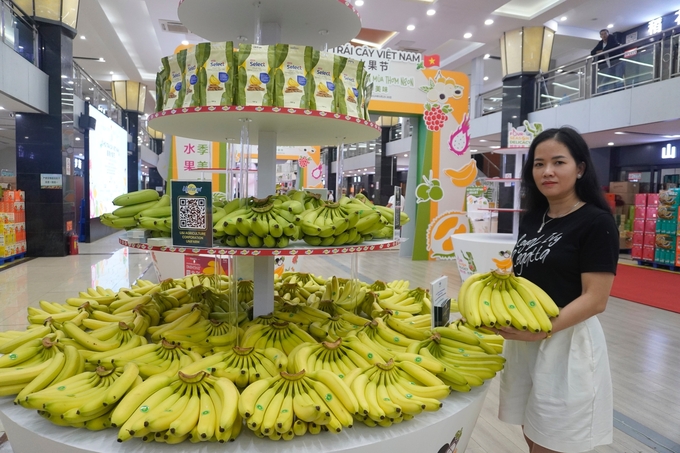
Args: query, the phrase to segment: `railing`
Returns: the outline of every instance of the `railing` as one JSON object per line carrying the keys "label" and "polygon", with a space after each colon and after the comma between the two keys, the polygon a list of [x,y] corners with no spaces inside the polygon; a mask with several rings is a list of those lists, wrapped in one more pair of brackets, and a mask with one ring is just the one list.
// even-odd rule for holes
{"label": "railing", "polygon": [[84,69],[74,62],[73,84],[67,81],[74,89],[75,95],[88,102],[117,123],[122,125],[122,110],[109,93],[102,87],[91,77],[86,73]]}
{"label": "railing", "polygon": [[6,45],[11,48],[25,59],[36,66],[39,66],[39,43],[37,27],[31,17],[18,7],[8,0],[0,0],[0,40]]}
{"label": "railing", "polygon": [[479,117],[490,114],[496,113],[502,111],[503,101],[503,89],[501,87],[482,94],[477,98],[476,109],[476,113],[475,117]]}
{"label": "railing", "polygon": [[679,28],[676,27],[637,41],[620,46],[607,52],[569,63],[549,71],[536,77],[536,87],[535,110],[555,107],[569,103],[636,86],[656,82],[680,75],[680,61],[678,49],[680,42]]}

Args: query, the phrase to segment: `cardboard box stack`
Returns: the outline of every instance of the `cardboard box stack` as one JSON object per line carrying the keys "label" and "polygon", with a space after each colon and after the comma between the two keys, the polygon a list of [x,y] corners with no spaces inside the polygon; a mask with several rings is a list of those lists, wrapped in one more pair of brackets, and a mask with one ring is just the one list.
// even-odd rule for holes
{"label": "cardboard box stack", "polygon": [[676,261],[676,251],[678,223],[678,207],[680,204],[680,189],[671,189],[659,192],[659,203],[657,207],[656,240],[655,262],[667,265],[675,265]]}
{"label": "cardboard box stack", "polygon": [[629,182],[617,182],[613,181],[609,183],[609,193],[606,194],[607,201],[610,206],[615,217],[620,234],[619,249],[632,249],[634,245],[633,237],[635,232],[631,220],[631,216],[634,211],[633,207],[637,204],[636,199],[640,188],[639,183]]}
{"label": "cardboard box stack", "polygon": [[0,201],[0,258],[6,258],[26,252],[25,202],[25,195],[24,191],[5,190]]}
{"label": "cardboard box stack", "polygon": [[659,198],[658,194],[637,194],[634,198],[634,213],[632,243],[631,254],[633,259],[648,261],[654,261],[655,257],[656,231],[656,226],[658,211],[657,209]]}

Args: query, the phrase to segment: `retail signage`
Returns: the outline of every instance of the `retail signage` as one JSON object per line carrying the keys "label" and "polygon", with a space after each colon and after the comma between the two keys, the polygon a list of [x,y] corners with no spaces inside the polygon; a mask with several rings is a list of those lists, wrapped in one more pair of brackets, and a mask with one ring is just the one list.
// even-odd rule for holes
{"label": "retail signage", "polygon": [[181,137],[174,137],[173,142],[175,161],[173,179],[192,180],[199,179],[201,175],[199,173],[201,169],[206,169],[213,168],[212,156],[214,147],[212,142]]}
{"label": "retail signage", "polygon": [[448,279],[445,275],[429,283],[431,287],[432,309],[432,327],[445,326],[449,323],[450,313],[450,299],[447,294]]}
{"label": "retail signage", "polygon": [[224,260],[219,257],[213,257],[205,255],[195,255],[185,254],[184,257],[184,275],[202,274],[205,275],[229,275],[229,262],[226,258]]}
{"label": "retail signage", "polygon": [[[307,188],[323,188],[324,184],[323,180],[324,176],[324,168],[321,159],[321,154],[320,147],[310,147],[308,148],[304,148],[304,153],[300,155],[297,161],[301,170],[300,172],[302,181],[301,182],[300,187]],[[277,158],[278,156],[278,149],[277,151]]]}
{"label": "retail signage", "polygon": [[172,223],[172,238],[174,246],[192,248],[207,248],[212,247],[212,183],[208,181],[171,181]]}
{"label": "retail signage", "polygon": [[638,173],[628,173],[627,177],[628,181],[635,182],[637,182],[641,180],[642,178],[642,173]]}
{"label": "retail signage", "polygon": [[40,174],[41,189],[62,189],[62,174]]}
{"label": "retail signage", "polygon": [[543,129],[542,123],[531,123],[527,120],[524,120],[523,125],[515,128],[512,123],[508,123],[508,148],[528,148],[536,135],[538,135]]}
{"label": "retail signage", "polygon": [[671,145],[672,144],[667,144],[666,146],[662,148],[662,152],[661,157],[663,159],[675,159],[676,157],[676,147]]}

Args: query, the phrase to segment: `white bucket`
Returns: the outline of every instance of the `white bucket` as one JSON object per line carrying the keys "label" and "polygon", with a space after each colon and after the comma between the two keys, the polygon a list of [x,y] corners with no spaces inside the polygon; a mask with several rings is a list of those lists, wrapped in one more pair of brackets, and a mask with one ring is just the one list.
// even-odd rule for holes
{"label": "white bucket", "polygon": [[451,235],[461,280],[465,281],[468,277],[476,273],[484,273],[496,270],[505,273],[512,271],[512,263],[511,254],[516,242],[512,234],[476,233],[463,233]]}

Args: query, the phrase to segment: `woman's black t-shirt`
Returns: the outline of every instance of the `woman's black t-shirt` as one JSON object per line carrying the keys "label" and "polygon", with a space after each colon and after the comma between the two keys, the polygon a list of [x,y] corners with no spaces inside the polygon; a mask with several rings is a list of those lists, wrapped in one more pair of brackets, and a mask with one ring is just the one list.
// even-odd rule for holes
{"label": "woman's black t-shirt", "polygon": [[538,233],[543,219],[543,213],[527,213],[520,223],[518,239],[512,255],[515,274],[526,278],[539,286],[550,295],[559,307],[564,307],[582,294],[581,274],[591,272],[607,272],[616,273],[619,249],[619,234],[612,214],[587,203],[579,209],[563,217],[551,219],[547,216],[542,232]]}

